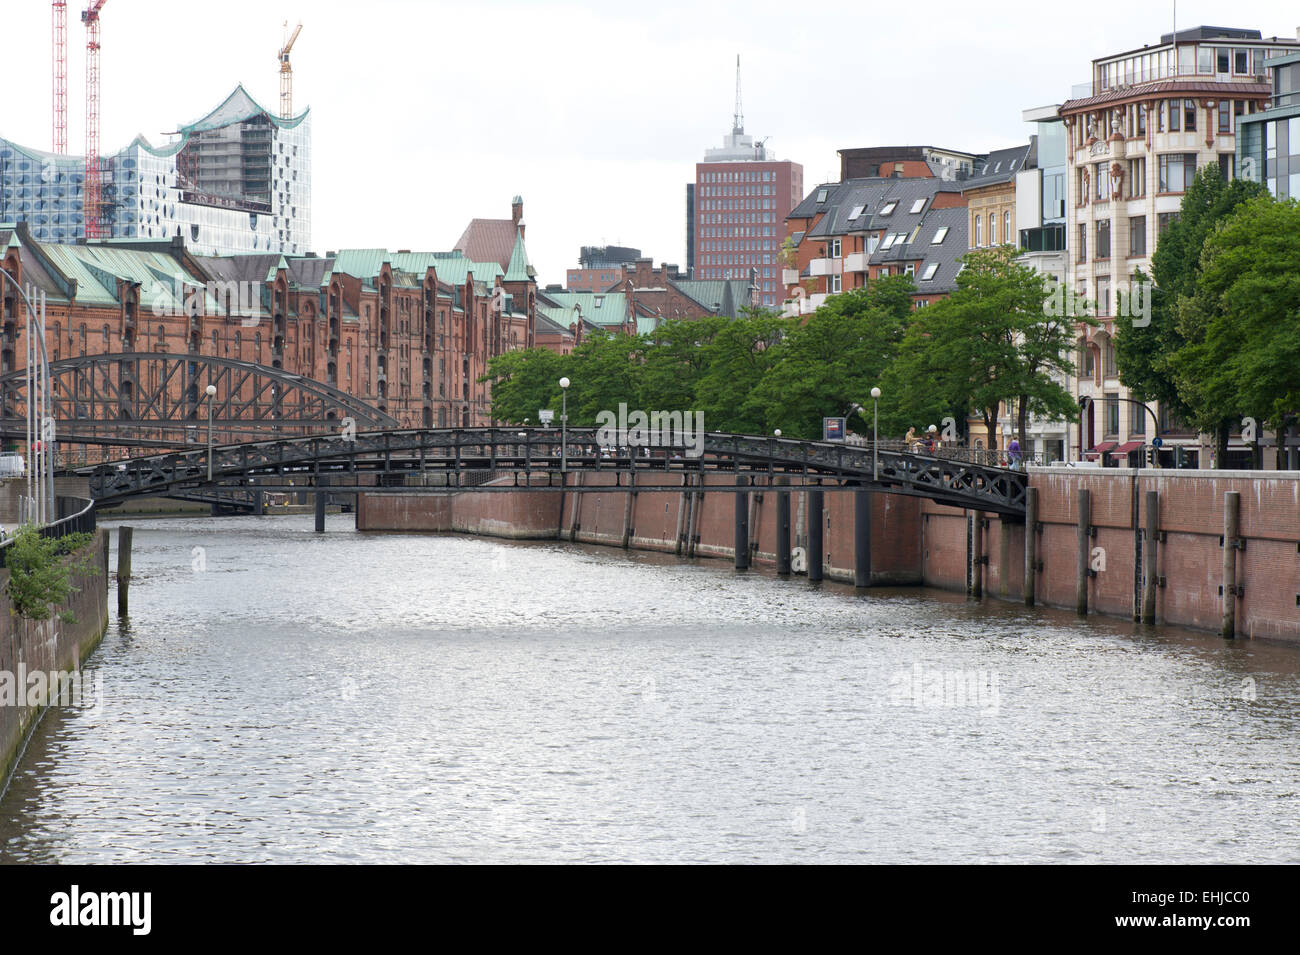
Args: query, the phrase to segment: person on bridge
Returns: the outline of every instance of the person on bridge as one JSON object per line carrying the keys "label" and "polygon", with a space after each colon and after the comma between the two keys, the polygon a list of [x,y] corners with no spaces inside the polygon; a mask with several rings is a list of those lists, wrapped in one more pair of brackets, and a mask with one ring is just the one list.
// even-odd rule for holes
{"label": "person on bridge", "polygon": [[924,447],[926,453],[932,455],[938,447],[938,442],[937,427],[933,424],[928,427]]}
{"label": "person on bridge", "polygon": [[912,425],[908,430],[905,436],[905,449],[910,452],[914,453],[918,450],[919,442],[916,433],[916,429]]}
{"label": "person on bridge", "polygon": [[1017,438],[1013,437],[1010,441],[1007,448],[1007,454],[1009,466],[1013,469],[1019,469],[1022,455],[1020,445]]}

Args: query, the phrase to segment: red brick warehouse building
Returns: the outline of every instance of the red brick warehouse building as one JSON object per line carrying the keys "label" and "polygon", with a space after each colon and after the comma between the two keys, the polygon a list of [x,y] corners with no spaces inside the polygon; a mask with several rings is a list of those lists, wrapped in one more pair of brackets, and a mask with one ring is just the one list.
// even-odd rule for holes
{"label": "red brick warehouse building", "polygon": [[[0,225],[0,266],[21,286],[30,285],[47,296],[46,347],[50,360],[118,353],[157,353],[231,358],[276,368],[333,386],[388,413],[410,428],[490,425],[490,385],[480,381],[492,356],[535,344],[536,280],[525,251],[518,201],[511,220],[476,220],[467,231],[469,239],[493,238],[492,258],[480,262],[459,251],[427,253],[354,248],[320,255],[286,256],[275,253],[220,256],[192,256],[180,238],[59,245],[35,241],[24,224]],[[20,370],[25,352],[23,306],[14,294],[0,296],[0,372]],[[236,287],[252,312],[240,314],[211,290]],[[86,406],[86,418],[116,418],[117,408]],[[169,404],[185,402],[179,381]],[[141,391],[152,391],[159,381],[140,381]]]}
{"label": "red brick warehouse building", "polygon": [[687,261],[690,278],[706,280],[751,279],[756,287],[756,305],[778,308],[785,298],[779,255],[785,236],[785,218],[803,197],[803,167],[789,160],[777,161],[764,142],[745,135],[740,98],[738,57],[737,62],[737,98],[733,126],[722,147],[706,149],[704,160],[696,164],[695,181],[687,185]]}

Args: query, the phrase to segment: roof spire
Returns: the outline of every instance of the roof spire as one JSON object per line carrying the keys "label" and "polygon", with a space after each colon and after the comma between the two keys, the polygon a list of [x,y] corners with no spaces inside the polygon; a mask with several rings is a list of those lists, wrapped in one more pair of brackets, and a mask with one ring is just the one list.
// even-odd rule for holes
{"label": "roof spire", "polygon": [[738,53],[736,60],[736,86],[735,111],[733,119],[733,135],[742,135],[744,131],[743,113],[741,91],[740,57]]}

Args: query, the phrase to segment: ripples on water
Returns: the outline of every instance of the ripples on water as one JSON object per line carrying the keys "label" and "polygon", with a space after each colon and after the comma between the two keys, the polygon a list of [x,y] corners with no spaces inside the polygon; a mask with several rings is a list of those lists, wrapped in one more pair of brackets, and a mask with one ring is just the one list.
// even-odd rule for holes
{"label": "ripples on water", "polygon": [[[111,625],[86,672],[103,676],[103,707],[54,710],[40,726],[0,807],[0,862],[707,862],[1300,862],[1300,758],[1296,754],[1300,650],[1127,624],[917,590],[872,591],[733,572],[727,564],[544,543],[520,544],[458,537],[355,534],[349,516],[332,517],[327,535],[312,534],[310,516],[136,522],[131,623]],[[982,682],[976,699],[960,700],[935,672]],[[921,692],[915,704],[909,690],[919,667]]]}

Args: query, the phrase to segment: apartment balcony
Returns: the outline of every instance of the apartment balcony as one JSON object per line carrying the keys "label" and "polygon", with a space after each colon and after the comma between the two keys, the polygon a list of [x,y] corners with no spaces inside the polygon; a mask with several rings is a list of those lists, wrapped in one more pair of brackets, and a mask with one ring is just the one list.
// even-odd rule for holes
{"label": "apartment balcony", "polygon": [[847,255],[844,259],[844,271],[850,273],[867,272],[870,253],[864,252],[855,252]]}
{"label": "apartment balcony", "polygon": [[819,258],[811,260],[809,270],[811,276],[825,276],[838,275],[842,273],[842,259]]}
{"label": "apartment balcony", "polygon": [[783,285],[788,286],[798,284],[800,277],[798,269],[782,269],[782,281]]}

